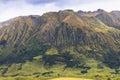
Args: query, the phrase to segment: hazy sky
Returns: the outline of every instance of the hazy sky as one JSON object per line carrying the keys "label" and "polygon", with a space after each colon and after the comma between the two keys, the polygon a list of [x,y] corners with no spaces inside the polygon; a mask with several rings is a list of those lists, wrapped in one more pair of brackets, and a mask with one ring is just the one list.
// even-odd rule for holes
{"label": "hazy sky", "polygon": [[96,10],[100,8],[101,9],[103,9],[107,11],[116,10],[120,10],[120,0],[0,0],[0,21],[4,21],[9,19],[12,18],[19,16],[30,15],[41,15],[46,12],[53,11],[55,11],[67,9],[72,9],[76,11],[80,10],[89,11],[89,10],[92,11]]}

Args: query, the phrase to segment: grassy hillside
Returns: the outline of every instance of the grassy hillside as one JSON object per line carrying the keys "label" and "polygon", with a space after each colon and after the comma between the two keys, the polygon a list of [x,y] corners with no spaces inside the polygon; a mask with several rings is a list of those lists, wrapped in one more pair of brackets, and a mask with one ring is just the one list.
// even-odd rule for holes
{"label": "grassy hillside", "polygon": [[[119,80],[120,73],[119,69],[120,65],[120,31],[118,27],[113,25],[112,25],[114,20],[119,14],[115,12],[111,13],[108,13],[104,11],[99,10],[99,11],[89,13],[85,13],[85,15],[77,13],[71,10],[65,10],[63,11],[46,13],[41,16],[24,16],[11,19],[10,24],[0,28],[0,71],[1,79],[12,79],[19,80],[27,78],[32,80],[33,79],[46,79],[60,77],[72,77],[85,78],[97,80],[102,80],[100,79],[107,80],[112,80],[114,79]],[[111,17],[114,14],[115,18]]]}

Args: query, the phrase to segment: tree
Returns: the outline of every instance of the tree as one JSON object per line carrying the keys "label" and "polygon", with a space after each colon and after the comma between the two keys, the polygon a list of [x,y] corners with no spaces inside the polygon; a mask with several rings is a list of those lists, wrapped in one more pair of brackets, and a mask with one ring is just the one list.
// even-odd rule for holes
{"label": "tree", "polygon": [[64,58],[67,65],[67,67],[79,67],[84,66],[86,62],[86,58],[83,54],[77,53],[72,54],[69,52],[64,52],[66,53],[62,54]]}
{"label": "tree", "polygon": [[120,66],[120,52],[116,52],[114,51],[113,53],[113,51],[109,53],[104,55],[104,61],[103,59],[104,63],[108,64],[106,65],[113,69],[115,69],[115,73],[118,74],[119,72],[119,70],[118,70]]}
{"label": "tree", "polygon": [[7,42],[6,40],[1,40],[0,42],[0,46],[1,44],[4,48]]}
{"label": "tree", "polygon": [[83,67],[85,65],[86,61],[86,57],[84,55],[80,54],[76,54],[72,55],[72,61],[75,67]]}

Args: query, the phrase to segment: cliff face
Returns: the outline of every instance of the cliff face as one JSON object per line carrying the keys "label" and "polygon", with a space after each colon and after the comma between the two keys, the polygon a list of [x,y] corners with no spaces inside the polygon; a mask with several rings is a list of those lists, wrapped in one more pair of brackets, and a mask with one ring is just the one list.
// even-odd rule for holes
{"label": "cliff face", "polygon": [[[120,12],[113,12],[109,13],[101,11],[96,12],[92,13],[92,11],[90,14],[96,14],[93,16],[87,16],[90,15],[86,13],[82,13],[82,14],[74,12],[75,11],[69,10],[65,10],[63,11],[46,13],[41,16],[24,16],[15,18],[10,21],[10,24],[2,26],[2,27],[0,30],[0,40],[5,42],[1,43],[1,52],[2,50],[2,49],[6,49],[11,50],[21,48],[21,46],[26,48],[24,50],[29,47],[29,46],[34,48],[37,45],[42,46],[38,44],[32,45],[32,44],[36,43],[36,40],[39,44],[39,42],[43,44],[49,45],[58,49],[63,50],[68,47],[74,47],[75,50],[80,53],[89,54],[95,53],[94,55],[102,56],[104,52],[105,53],[112,51],[119,51],[120,49],[120,30],[119,25],[120,21],[119,20],[119,16]],[[17,52],[12,51],[12,54],[21,54],[22,52],[17,53]],[[37,48],[36,51],[38,50],[39,52],[39,48]],[[2,46],[4,43],[4,47]]]}

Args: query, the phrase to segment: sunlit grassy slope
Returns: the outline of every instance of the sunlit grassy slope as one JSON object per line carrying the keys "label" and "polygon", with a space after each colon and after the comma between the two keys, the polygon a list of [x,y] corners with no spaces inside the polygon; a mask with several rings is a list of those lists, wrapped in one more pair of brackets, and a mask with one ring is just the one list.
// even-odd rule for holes
{"label": "sunlit grassy slope", "polygon": [[57,78],[53,79],[50,80],[93,80],[91,79],[79,78]]}

